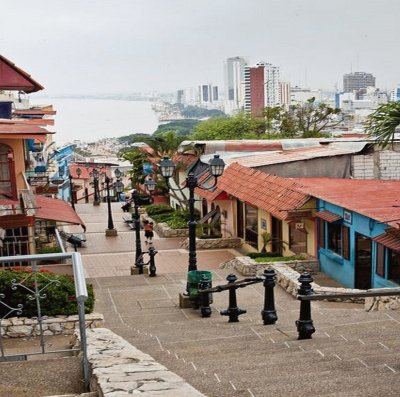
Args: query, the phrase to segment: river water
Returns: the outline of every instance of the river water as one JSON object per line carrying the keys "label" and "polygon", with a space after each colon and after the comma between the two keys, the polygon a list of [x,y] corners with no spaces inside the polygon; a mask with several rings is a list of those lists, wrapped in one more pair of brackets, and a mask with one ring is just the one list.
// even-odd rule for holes
{"label": "river water", "polygon": [[89,99],[55,98],[47,97],[49,98],[31,98],[31,104],[52,104],[57,113],[54,117],[55,121],[54,131],[56,131],[55,140],[59,146],[60,145],[78,140],[85,142],[90,142],[109,137],[118,137],[135,133],[142,133],[151,134],[158,128],[158,119],[156,114],[151,107],[151,102],[101,99]]}

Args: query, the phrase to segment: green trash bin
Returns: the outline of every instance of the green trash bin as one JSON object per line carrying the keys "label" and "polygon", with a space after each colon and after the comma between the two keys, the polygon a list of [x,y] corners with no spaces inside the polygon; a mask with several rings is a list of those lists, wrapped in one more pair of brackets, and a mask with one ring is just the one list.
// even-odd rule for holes
{"label": "green trash bin", "polygon": [[[194,271],[189,271],[187,275],[188,286],[188,290],[189,296],[192,300],[197,301],[199,296],[199,286],[200,282],[204,281],[204,275],[207,279],[208,283],[209,283],[208,288],[212,288],[212,273],[209,271],[204,271],[192,270]],[[209,303],[212,303],[212,293],[209,293]]]}

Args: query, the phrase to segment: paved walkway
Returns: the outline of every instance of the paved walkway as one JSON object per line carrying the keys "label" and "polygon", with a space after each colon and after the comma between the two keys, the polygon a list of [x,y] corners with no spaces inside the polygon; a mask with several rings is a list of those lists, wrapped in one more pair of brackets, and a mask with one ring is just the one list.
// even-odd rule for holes
{"label": "paved walkway", "polygon": [[[165,247],[178,242],[155,238],[155,248],[163,247],[157,257],[158,277],[152,278],[142,275],[130,276],[125,264],[133,253],[128,248],[134,246],[134,234],[121,234],[112,242],[101,233],[89,232],[87,248],[81,250],[87,274],[96,291],[96,310],[104,314],[106,326],[183,378],[208,397],[329,396],[397,396],[400,385],[400,337],[400,312],[365,312],[362,305],[336,303],[316,302],[312,304],[312,313],[316,332],[311,340],[298,341],[295,323],[299,316],[299,302],[277,287],[275,293],[278,321],[275,325],[263,326],[260,315],[263,305],[263,286],[258,284],[237,290],[238,306],[247,310],[238,323],[230,323],[218,313],[229,305],[227,292],[213,294],[213,312],[210,318],[202,319],[196,310],[178,308],[178,294],[185,289],[187,253],[179,248]],[[199,252],[199,268],[204,270],[206,262],[213,269],[213,285],[223,284],[229,271],[217,270],[218,262],[235,254],[234,250],[223,250],[212,252]],[[95,215],[97,210],[100,218],[103,209],[78,206],[83,218],[101,224]],[[105,244],[119,249],[110,253],[105,252]]]}

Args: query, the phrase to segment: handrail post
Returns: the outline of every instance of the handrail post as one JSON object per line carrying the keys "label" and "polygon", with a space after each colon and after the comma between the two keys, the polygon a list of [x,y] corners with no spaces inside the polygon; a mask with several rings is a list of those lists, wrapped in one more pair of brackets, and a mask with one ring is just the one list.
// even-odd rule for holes
{"label": "handrail post", "polygon": [[270,267],[264,270],[264,280],[263,284],[265,289],[264,300],[264,307],[261,313],[264,325],[268,325],[275,324],[278,318],[277,315],[274,302],[274,289],[276,282],[276,274],[274,270]]}
{"label": "handrail post", "polygon": [[239,321],[238,317],[242,314],[245,314],[247,311],[243,309],[239,309],[237,306],[236,290],[237,288],[235,284],[234,284],[237,279],[236,275],[232,274],[229,274],[226,279],[228,282],[228,284],[232,284],[232,287],[229,287],[229,305],[228,309],[221,311],[220,312],[221,315],[225,315],[229,316],[229,321],[227,322],[237,322]]}
{"label": "handrail post", "polygon": [[[307,300],[301,300],[300,305],[300,318],[296,322],[298,333],[298,340],[311,339],[313,334],[315,330],[311,316],[311,302]],[[298,295],[312,295],[313,291],[311,285],[313,279],[309,273],[304,273],[300,275],[298,281],[300,282],[300,286],[298,290]]]}
{"label": "handrail post", "polygon": [[155,277],[156,275],[156,274],[155,255],[159,252],[157,251],[156,251],[154,247],[150,246],[148,250],[148,254],[150,258],[149,263],[149,277]]}
{"label": "handrail post", "polygon": [[[212,312],[210,306],[210,301],[211,293],[200,293],[199,300],[200,298],[201,305],[200,307],[201,317],[205,318],[206,317],[210,317]],[[205,274],[203,274],[202,278],[199,283],[198,288],[199,286],[199,291],[211,288],[211,282]]]}

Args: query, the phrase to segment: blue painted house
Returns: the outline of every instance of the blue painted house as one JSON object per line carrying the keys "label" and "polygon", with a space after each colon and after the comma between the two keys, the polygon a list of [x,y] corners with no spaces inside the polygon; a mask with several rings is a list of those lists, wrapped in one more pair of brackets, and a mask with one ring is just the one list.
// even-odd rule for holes
{"label": "blue painted house", "polygon": [[57,165],[57,170],[54,174],[50,179],[50,182],[54,181],[58,187],[58,191],[57,198],[59,198],[69,202],[71,201],[71,192],[69,176],[69,165],[72,159],[72,156],[74,152],[74,145],[70,144],[56,150],[52,153],[51,158],[56,161]]}
{"label": "blue painted house", "polygon": [[321,270],[332,278],[348,288],[364,289],[386,287],[396,287],[400,285],[400,181],[364,180],[320,178],[302,178],[296,180],[303,185],[303,191],[316,198],[316,216],[317,239],[316,244]]}

